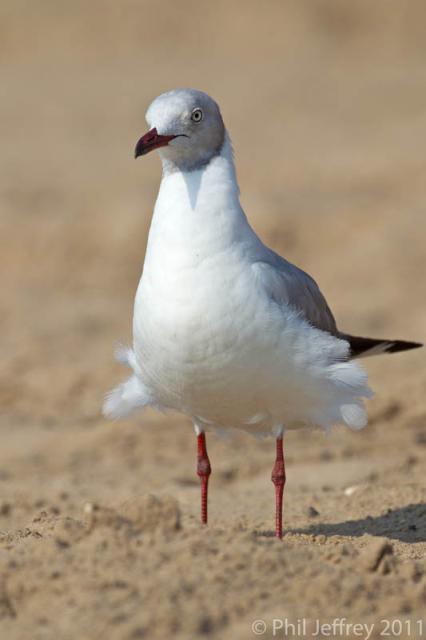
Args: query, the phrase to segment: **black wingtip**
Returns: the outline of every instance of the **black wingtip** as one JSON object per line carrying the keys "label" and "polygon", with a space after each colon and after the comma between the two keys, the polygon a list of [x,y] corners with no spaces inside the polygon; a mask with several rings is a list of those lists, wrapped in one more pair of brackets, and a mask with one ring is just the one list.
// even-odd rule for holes
{"label": "black wingtip", "polygon": [[422,343],[410,341],[384,339],[364,338],[366,337],[353,336],[346,334],[341,334],[341,337],[349,342],[350,346],[350,354],[351,358],[362,357],[372,355],[376,355],[388,353],[393,353],[405,351],[422,347]]}
{"label": "black wingtip", "polygon": [[392,353],[409,350],[419,348],[425,346],[421,343],[408,341],[397,340],[392,342],[386,350],[387,353]]}

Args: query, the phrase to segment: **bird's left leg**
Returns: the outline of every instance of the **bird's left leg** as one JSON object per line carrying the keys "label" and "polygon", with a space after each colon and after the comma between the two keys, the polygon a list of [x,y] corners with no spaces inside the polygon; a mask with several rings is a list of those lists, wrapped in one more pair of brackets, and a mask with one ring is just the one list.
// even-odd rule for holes
{"label": "bird's left leg", "polygon": [[208,457],[206,445],[205,433],[196,424],[195,428],[197,436],[197,474],[200,478],[201,492],[201,524],[207,524],[208,518],[208,483],[211,470],[210,462]]}
{"label": "bird's left leg", "polygon": [[276,503],[275,514],[275,536],[280,539],[282,538],[282,516],[283,492],[286,478],[285,473],[285,466],[283,450],[283,429],[280,428],[276,436],[276,460],[272,471],[271,478],[272,481],[275,486],[275,499]]}

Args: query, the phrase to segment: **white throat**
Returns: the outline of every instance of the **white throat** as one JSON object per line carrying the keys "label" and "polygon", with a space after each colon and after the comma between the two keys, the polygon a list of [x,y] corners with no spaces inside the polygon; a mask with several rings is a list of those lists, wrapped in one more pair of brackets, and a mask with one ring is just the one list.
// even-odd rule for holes
{"label": "white throat", "polygon": [[199,169],[191,171],[168,171],[166,165],[153,215],[148,243],[145,268],[155,253],[162,252],[165,259],[164,255],[182,251],[182,260],[191,256],[200,259],[234,242],[250,228],[239,202],[239,190],[237,182],[231,143],[227,135],[221,152],[206,165]]}
{"label": "white throat", "polygon": [[[162,156],[163,172],[162,182],[160,189],[159,198],[163,196],[171,189],[178,189],[179,182],[184,184],[187,192],[187,198],[189,206],[194,209],[197,205],[199,193],[201,187],[205,190],[214,187],[216,195],[219,191],[226,191],[229,198],[233,191],[238,199],[239,194],[232,148],[231,142],[228,134],[226,133],[224,142],[220,152],[216,155],[207,163],[198,168],[190,170],[181,170],[165,156]],[[185,198],[185,188],[183,194],[179,188],[179,196]]]}

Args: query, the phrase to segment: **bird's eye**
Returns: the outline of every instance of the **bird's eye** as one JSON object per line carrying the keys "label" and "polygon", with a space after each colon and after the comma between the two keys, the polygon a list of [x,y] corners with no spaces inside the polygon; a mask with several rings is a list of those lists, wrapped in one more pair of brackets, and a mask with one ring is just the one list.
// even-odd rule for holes
{"label": "bird's eye", "polygon": [[197,108],[193,110],[191,116],[191,120],[196,123],[199,123],[203,118],[203,113],[201,109]]}

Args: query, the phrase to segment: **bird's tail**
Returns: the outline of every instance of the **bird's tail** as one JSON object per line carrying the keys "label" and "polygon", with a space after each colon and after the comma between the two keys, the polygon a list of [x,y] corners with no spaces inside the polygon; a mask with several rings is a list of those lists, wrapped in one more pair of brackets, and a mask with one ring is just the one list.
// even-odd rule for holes
{"label": "bird's tail", "polygon": [[352,359],[371,356],[386,353],[394,353],[418,348],[423,346],[422,343],[400,340],[378,339],[369,338],[354,336],[346,334],[341,334],[340,337],[349,342],[350,348],[350,356]]}

